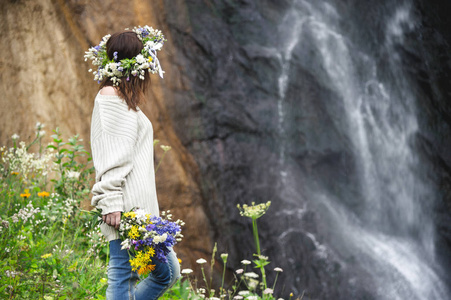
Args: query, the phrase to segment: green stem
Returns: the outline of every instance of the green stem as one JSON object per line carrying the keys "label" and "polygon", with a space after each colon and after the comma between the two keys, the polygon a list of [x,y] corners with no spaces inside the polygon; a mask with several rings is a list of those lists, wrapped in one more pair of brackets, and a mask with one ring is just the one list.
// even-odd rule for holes
{"label": "green stem", "polygon": [[[257,220],[256,218],[252,218],[253,231],[254,241],[256,246],[258,259],[260,259],[261,254],[260,247],[259,238],[258,233]],[[262,276],[262,280],[264,284],[264,288],[266,289],[267,287],[266,276],[264,266],[261,266],[260,269]]]}
{"label": "green stem", "polygon": [[201,269],[203,277],[203,279],[206,285],[206,287],[208,291],[209,297],[211,296],[210,293],[211,295],[211,291],[206,278],[203,266],[202,265]]}
{"label": "green stem", "polygon": [[68,220],[67,219],[67,216],[65,220],[66,220],[66,221],[63,220],[64,225],[63,228],[61,240],[60,244],[60,248],[61,250],[63,249],[63,245],[65,230],[66,224]]}
{"label": "green stem", "polygon": [[257,251],[257,255],[260,256],[261,254],[260,250],[260,246],[258,234],[257,221],[255,218],[252,218],[253,234],[254,240],[256,247]]}
{"label": "green stem", "polygon": [[165,155],[166,155],[167,151],[165,151],[162,156],[158,163],[157,167],[155,169],[155,173],[157,172],[162,162]]}
{"label": "green stem", "polygon": [[33,141],[27,146],[26,147],[27,152],[28,151],[30,147],[36,143],[38,141],[39,137],[38,134]]}
{"label": "green stem", "polygon": [[272,288],[274,291],[276,283],[278,278],[279,272],[277,272],[276,277],[274,281],[274,283]]}
{"label": "green stem", "polygon": [[41,137],[39,137],[39,156],[41,159],[42,155],[42,148]]}
{"label": "green stem", "polygon": [[224,263],[222,278],[221,288],[220,289],[219,294],[220,292],[219,296],[220,298],[222,293],[223,293],[224,277],[225,277],[226,263]]}

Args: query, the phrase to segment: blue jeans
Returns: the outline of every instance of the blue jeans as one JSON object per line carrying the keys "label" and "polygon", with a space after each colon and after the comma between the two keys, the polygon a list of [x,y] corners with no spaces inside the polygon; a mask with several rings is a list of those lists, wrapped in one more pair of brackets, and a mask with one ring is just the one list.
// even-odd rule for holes
{"label": "blue jeans", "polygon": [[110,259],[108,269],[108,287],[106,293],[106,300],[153,300],[157,299],[161,296],[176,282],[180,275],[180,266],[175,253],[172,249],[168,256],[168,263],[163,263],[156,260],[152,261],[156,265],[155,270],[150,273],[148,277],[137,284],[139,277],[137,273],[132,271],[127,250],[121,250],[121,240],[118,239],[110,241]]}

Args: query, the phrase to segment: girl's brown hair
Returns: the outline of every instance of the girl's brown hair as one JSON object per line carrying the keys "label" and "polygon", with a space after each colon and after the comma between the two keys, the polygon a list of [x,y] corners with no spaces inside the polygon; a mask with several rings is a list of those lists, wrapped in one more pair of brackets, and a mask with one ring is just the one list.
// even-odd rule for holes
{"label": "girl's brown hair", "polygon": [[[125,31],[113,34],[106,43],[106,49],[109,60],[114,58],[114,53],[117,52],[117,57],[116,62],[126,58],[130,59],[142,52],[143,44],[138,38],[136,33],[132,31]],[[144,80],[139,79],[139,77],[131,75],[128,77],[122,77],[117,87],[120,96],[127,104],[129,108],[136,111],[139,104],[145,101],[145,93],[150,81],[150,74],[145,71]],[[100,89],[106,86],[113,86],[113,83],[110,78],[105,78],[103,82],[100,85]]]}

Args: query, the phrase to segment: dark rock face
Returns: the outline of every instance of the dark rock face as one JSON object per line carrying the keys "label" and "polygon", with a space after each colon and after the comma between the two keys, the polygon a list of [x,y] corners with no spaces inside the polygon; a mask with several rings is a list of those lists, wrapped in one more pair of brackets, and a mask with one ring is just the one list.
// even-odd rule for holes
{"label": "dark rock face", "polygon": [[[450,113],[447,101],[450,96],[449,28],[440,3],[430,5],[420,1],[400,4],[395,1],[369,2],[355,1],[331,1],[320,5],[311,1],[244,1],[188,1],[183,3],[185,10],[181,18],[179,4],[165,2],[169,28],[177,50],[176,59],[184,66],[183,73],[188,79],[192,94],[176,97],[172,118],[175,122],[175,130],[200,167],[200,185],[210,221],[221,250],[230,252],[232,263],[251,256],[253,250],[250,221],[239,217],[235,204],[242,203],[273,201],[270,211],[259,221],[263,252],[270,256],[271,266],[281,266],[285,271],[280,279],[279,292],[304,291],[309,299],[373,299],[428,296],[432,299],[441,299],[449,285],[450,221],[450,156],[449,151]],[[351,240],[358,239],[356,232],[343,232],[342,218],[360,228],[371,230],[401,240],[405,238],[421,247],[425,242],[421,219],[409,225],[402,224],[403,207],[391,207],[390,201],[377,208],[380,216],[374,217],[369,188],[362,180],[365,165],[353,132],[345,95],[360,95],[369,102],[370,116],[376,117],[381,127],[364,128],[372,157],[376,157],[374,169],[382,197],[397,197],[390,185],[405,171],[399,168],[387,173],[386,168],[402,156],[389,156],[386,144],[377,144],[377,128],[384,131],[383,120],[388,120],[388,129],[406,135],[406,146],[409,153],[407,166],[414,175],[409,182],[418,183],[418,198],[411,209],[418,217],[427,219],[436,237],[432,243],[434,262],[426,265],[441,283],[438,292],[412,290],[402,283],[402,292],[383,295],[384,282],[373,278],[388,275],[391,269],[371,270],[372,266],[385,263],[361,255]],[[350,94],[333,80],[334,64],[344,68],[343,76],[355,77]],[[344,63],[338,54],[334,63],[328,63],[326,59],[334,47],[349,56]],[[388,116],[380,117],[379,103],[385,98],[398,104],[388,104]],[[403,266],[397,265],[392,281],[400,280]],[[403,130],[412,122],[416,124],[412,132]],[[387,167],[379,161],[388,158]],[[289,18],[293,11],[297,12],[297,17]],[[290,45],[297,35],[301,38]],[[309,28],[312,19],[317,22]]]}

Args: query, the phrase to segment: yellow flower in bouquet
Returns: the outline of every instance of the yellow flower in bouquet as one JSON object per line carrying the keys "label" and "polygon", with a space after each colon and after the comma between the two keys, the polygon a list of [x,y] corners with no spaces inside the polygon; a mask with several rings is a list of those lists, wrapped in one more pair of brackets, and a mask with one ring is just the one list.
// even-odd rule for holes
{"label": "yellow flower in bouquet", "polygon": [[152,216],[140,209],[136,209],[129,212],[124,213],[120,223],[119,233],[122,240],[122,249],[128,249],[130,256],[130,263],[133,271],[137,271],[140,275],[149,273],[155,269],[154,259],[163,262],[168,262],[166,257],[169,253],[171,248],[183,237],[181,233],[181,226],[185,224],[180,219],[174,222],[170,221],[172,215],[167,212],[162,212],[162,217]]}

